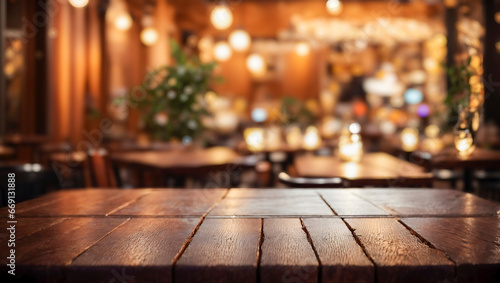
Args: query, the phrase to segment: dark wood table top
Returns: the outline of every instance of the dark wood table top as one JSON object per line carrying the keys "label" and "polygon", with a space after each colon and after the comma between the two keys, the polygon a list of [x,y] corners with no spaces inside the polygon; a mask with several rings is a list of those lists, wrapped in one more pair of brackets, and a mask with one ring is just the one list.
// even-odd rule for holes
{"label": "dark wood table top", "polygon": [[[136,190],[94,189],[62,191],[17,204],[15,219],[9,219],[6,208],[1,209],[4,227],[0,232],[1,239],[10,238],[7,221],[16,220],[16,275],[22,279],[43,282],[123,282],[124,278],[136,282],[458,282],[498,282],[500,267],[500,204],[454,190],[397,188],[393,189],[143,189]],[[10,248],[5,244],[0,246],[1,258],[2,282],[12,278],[7,272],[7,256]]]}
{"label": "dark wood table top", "polygon": [[436,168],[461,168],[472,169],[477,168],[481,169],[488,168],[500,168],[500,151],[490,150],[485,149],[481,148],[476,148],[472,154],[468,156],[464,157],[459,155],[455,149],[447,149],[440,152],[432,156],[431,161],[432,166]]}
{"label": "dark wood table top", "polygon": [[294,162],[298,177],[339,177],[349,182],[351,186],[391,186],[414,185],[422,185],[427,184],[432,181],[432,174],[425,172],[425,168],[397,158],[385,153],[367,153],[363,155],[361,162],[357,163],[341,161],[337,156],[320,156],[306,155],[296,158]]}
{"label": "dark wood table top", "polygon": [[252,158],[240,155],[231,148],[223,147],[213,147],[208,149],[196,148],[192,148],[178,149],[163,151],[122,152],[111,155],[111,159],[116,163],[129,166],[140,166],[157,169],[168,170],[175,170],[205,168],[217,167],[229,165],[239,165],[252,163]]}

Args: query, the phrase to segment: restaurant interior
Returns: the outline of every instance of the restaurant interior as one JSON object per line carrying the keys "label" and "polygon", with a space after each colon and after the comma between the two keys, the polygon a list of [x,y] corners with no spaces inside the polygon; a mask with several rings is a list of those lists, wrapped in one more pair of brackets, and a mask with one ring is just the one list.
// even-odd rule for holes
{"label": "restaurant interior", "polygon": [[0,0],[0,141],[1,233],[2,282],[242,282],[500,282],[500,38],[500,0],[42,0],[36,1]]}

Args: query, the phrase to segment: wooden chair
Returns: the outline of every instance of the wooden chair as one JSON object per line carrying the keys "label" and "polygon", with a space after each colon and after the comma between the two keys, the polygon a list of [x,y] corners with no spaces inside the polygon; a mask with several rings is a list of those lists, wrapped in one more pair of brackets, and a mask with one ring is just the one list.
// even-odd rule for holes
{"label": "wooden chair", "polygon": [[108,155],[108,151],[103,148],[98,148],[94,149],[90,149],[87,153],[87,166],[89,173],[89,185],[93,187],[106,188],[111,188],[120,187],[120,184],[117,172],[115,172]]}
{"label": "wooden chair", "polygon": [[341,178],[314,178],[292,177],[285,172],[281,172],[278,176],[279,181],[283,184],[293,188],[339,188],[343,187],[343,182]]}

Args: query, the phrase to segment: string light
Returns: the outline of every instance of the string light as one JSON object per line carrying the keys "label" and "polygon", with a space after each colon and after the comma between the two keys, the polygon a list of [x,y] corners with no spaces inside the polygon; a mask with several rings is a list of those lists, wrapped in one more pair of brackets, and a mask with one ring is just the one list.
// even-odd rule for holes
{"label": "string light", "polygon": [[69,0],[69,2],[73,7],[78,8],[82,8],[88,5],[89,1],[90,0]]}
{"label": "string light", "polygon": [[222,41],[217,43],[216,43],[214,47],[214,56],[216,60],[223,62],[228,60],[232,55],[232,51],[230,47],[226,42]]}
{"label": "string light", "polygon": [[250,45],[251,39],[249,35],[246,31],[242,30],[235,30],[230,34],[229,38],[229,42],[233,49],[237,51],[247,51]]}
{"label": "string light", "polygon": [[233,17],[232,13],[229,8],[225,5],[219,5],[215,6],[211,13],[210,18],[212,24],[215,28],[220,30],[224,30],[230,27],[233,21]]}
{"label": "string light", "polygon": [[262,56],[258,54],[251,54],[247,59],[246,64],[248,69],[253,75],[258,77],[263,76],[266,72],[266,64]]}
{"label": "string light", "polygon": [[119,30],[125,31],[129,29],[132,25],[132,19],[129,13],[126,12],[117,16],[114,22],[115,27]]}
{"label": "string light", "polygon": [[340,14],[342,11],[343,6],[342,3],[338,0],[329,0],[326,2],[326,6],[327,10],[330,14],[335,16]]}
{"label": "string light", "polygon": [[157,42],[158,36],[157,30],[151,27],[149,27],[143,29],[140,34],[140,38],[143,44],[147,45],[145,46],[150,46],[155,44]]}

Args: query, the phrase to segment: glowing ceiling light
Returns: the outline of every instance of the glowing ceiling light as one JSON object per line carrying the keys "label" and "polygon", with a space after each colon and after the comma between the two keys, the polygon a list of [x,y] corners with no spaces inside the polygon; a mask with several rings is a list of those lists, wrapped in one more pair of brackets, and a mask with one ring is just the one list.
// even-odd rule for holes
{"label": "glowing ceiling light", "polygon": [[335,16],[340,14],[342,11],[343,6],[342,3],[338,0],[329,0],[326,2],[326,6],[327,10],[330,14]]}
{"label": "glowing ceiling light", "polygon": [[295,52],[300,56],[305,56],[309,54],[310,52],[310,45],[305,42],[300,42],[296,44],[295,48]]}
{"label": "glowing ceiling light", "polygon": [[247,58],[246,63],[248,69],[253,75],[258,76],[263,76],[266,72],[266,64],[262,56],[258,54],[252,54]]}
{"label": "glowing ceiling light", "polygon": [[251,39],[249,35],[246,31],[242,30],[236,30],[231,33],[229,37],[229,41],[234,50],[239,51],[247,51],[250,45]]}
{"label": "glowing ceiling light", "polygon": [[115,18],[114,23],[115,27],[119,30],[125,31],[129,29],[132,25],[132,19],[129,13],[126,12],[119,15]]}
{"label": "glowing ceiling light", "polygon": [[140,34],[140,38],[143,44],[147,45],[145,46],[150,46],[156,43],[158,38],[158,34],[156,30],[157,29],[151,28],[153,27],[149,27],[143,29]]}
{"label": "glowing ceiling light", "polygon": [[226,61],[231,57],[232,53],[232,51],[230,47],[226,42],[222,41],[217,43],[216,43],[214,47],[214,53],[215,59],[222,62]]}
{"label": "glowing ceiling light", "polygon": [[82,8],[88,5],[89,1],[90,0],[69,0],[69,2],[73,7],[78,8]]}
{"label": "glowing ceiling light", "polygon": [[215,28],[220,30],[224,30],[230,27],[233,21],[233,17],[232,13],[229,8],[225,5],[219,5],[215,6],[211,13],[210,18],[212,24]]}

